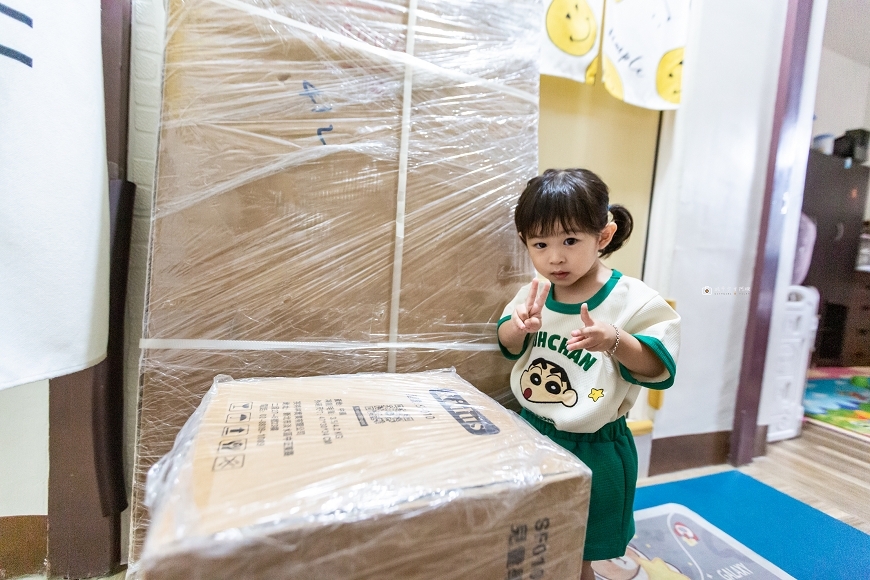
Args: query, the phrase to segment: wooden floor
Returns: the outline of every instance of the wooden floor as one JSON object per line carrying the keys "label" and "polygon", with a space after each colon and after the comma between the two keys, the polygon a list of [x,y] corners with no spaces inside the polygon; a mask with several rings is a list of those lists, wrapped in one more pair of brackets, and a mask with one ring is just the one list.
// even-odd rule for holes
{"label": "wooden floor", "polygon": [[[845,431],[819,424],[805,423],[802,434],[799,438],[768,444],[766,455],[739,469],[743,473],[856,528],[870,534],[870,438],[849,434]],[[678,480],[735,469],[727,464],[661,475],[641,480],[639,486]]]}
{"label": "wooden floor", "polygon": [[767,455],[739,470],[870,535],[870,438],[847,434],[837,428],[806,424],[801,437],[769,445]]}

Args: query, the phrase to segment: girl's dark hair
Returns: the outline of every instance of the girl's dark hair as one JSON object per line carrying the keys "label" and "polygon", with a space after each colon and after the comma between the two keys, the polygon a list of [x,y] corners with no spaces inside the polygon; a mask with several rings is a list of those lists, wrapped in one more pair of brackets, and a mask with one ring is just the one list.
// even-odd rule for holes
{"label": "girl's dark hair", "polygon": [[515,212],[515,222],[518,233],[524,242],[530,237],[553,235],[560,229],[566,232],[579,232],[597,235],[609,223],[608,210],[612,215],[617,229],[609,244],[598,253],[604,258],[620,248],[632,233],[633,220],[629,211],[622,205],[609,205],[609,191],[607,186],[596,174],[584,169],[548,169],[541,175],[530,180],[520,197]]}

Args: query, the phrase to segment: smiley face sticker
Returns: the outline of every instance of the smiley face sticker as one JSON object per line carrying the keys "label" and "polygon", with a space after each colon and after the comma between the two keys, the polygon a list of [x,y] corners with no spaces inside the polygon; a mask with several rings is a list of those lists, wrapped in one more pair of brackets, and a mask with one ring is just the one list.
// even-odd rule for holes
{"label": "smiley face sticker", "polygon": [[573,56],[582,56],[588,53],[594,47],[598,28],[594,14],[586,0],[552,0],[546,15],[546,27],[548,35],[553,44],[564,52]]}
{"label": "smiley face sticker", "polygon": [[680,47],[666,52],[662,57],[658,65],[656,75],[656,88],[659,95],[666,101],[676,104],[680,103],[684,48]]}
{"label": "smiley face sticker", "polygon": [[602,79],[605,86],[609,93],[618,100],[625,100],[623,84],[616,66],[614,64],[606,55],[603,55],[603,70]]}
{"label": "smiley face sticker", "polygon": [[594,84],[596,76],[598,72],[599,66],[599,58],[596,56],[589,65],[586,70],[585,75],[585,80],[586,84]]}
{"label": "smiley face sticker", "polygon": [[605,0],[606,27],[601,34],[602,49],[601,54],[602,81],[610,94],[628,104],[655,110],[670,110],[678,108],[682,100],[682,84],[684,53],[688,38],[691,0]]}

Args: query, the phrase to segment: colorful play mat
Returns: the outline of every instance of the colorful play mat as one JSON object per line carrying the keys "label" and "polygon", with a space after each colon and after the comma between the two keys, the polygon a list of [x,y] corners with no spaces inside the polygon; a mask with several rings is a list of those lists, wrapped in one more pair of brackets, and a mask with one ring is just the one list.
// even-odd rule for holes
{"label": "colorful play mat", "polygon": [[807,386],[804,397],[805,416],[848,431],[852,433],[870,437],[870,367],[812,368],[808,374]]}

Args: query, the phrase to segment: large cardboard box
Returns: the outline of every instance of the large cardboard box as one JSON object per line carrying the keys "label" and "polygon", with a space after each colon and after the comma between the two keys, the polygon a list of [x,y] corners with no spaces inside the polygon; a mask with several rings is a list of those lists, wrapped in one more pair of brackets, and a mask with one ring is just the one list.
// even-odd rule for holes
{"label": "large cardboard box", "polygon": [[363,579],[518,578],[579,579],[592,473],[580,461],[449,370],[405,374],[379,373],[320,377],[235,380],[220,376],[180,434],[173,449],[149,473],[148,494],[153,517],[140,563],[148,580],[189,579]]}
{"label": "large cardboard box", "polygon": [[132,502],[131,560],[137,560],[150,515],[142,502],[146,470],[165,453],[219,371],[243,377],[322,375],[386,371],[409,372],[453,366],[479,389],[508,401],[510,363],[498,353],[494,332],[502,307],[533,274],[512,223],[512,209],[523,186],[537,171],[539,0],[456,2],[445,0],[264,0],[169,0],[160,135],[151,231],[143,347],[139,428]]}

